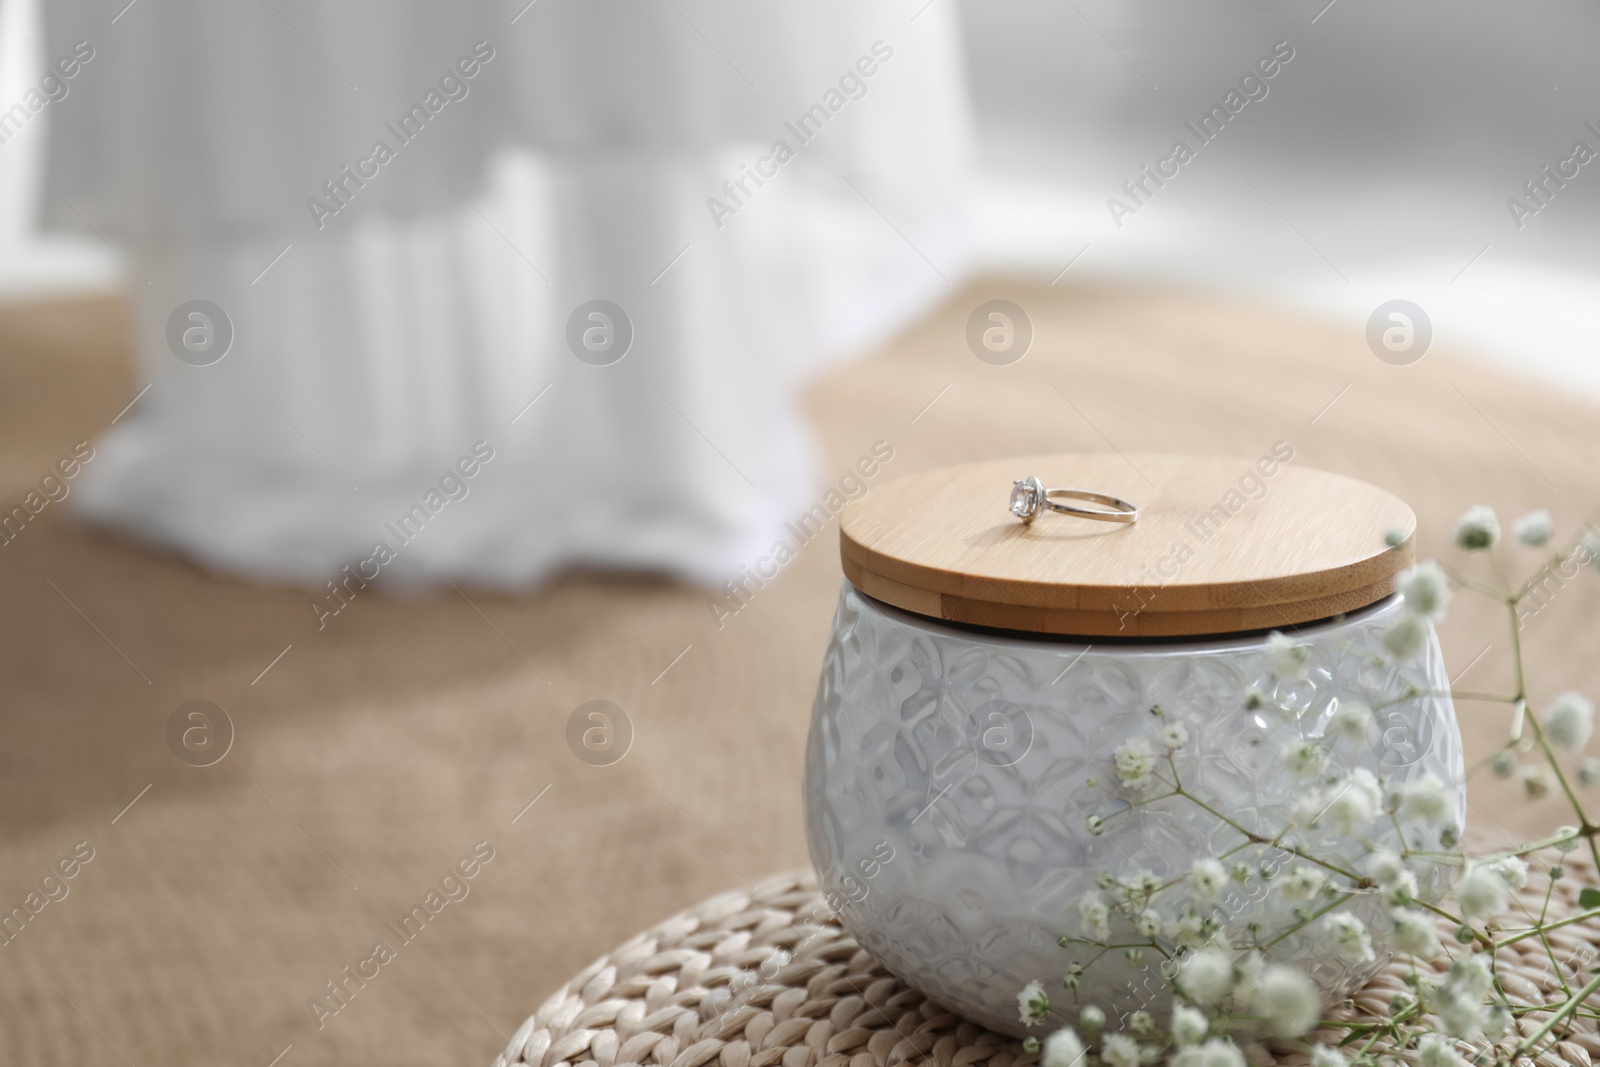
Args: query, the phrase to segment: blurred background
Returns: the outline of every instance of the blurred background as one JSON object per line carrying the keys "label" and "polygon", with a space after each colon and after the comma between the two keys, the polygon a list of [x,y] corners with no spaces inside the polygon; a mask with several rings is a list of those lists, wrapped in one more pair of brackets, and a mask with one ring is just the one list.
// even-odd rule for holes
{"label": "blurred background", "polygon": [[[1570,534],[1600,503],[1599,172],[1575,146],[1600,152],[1600,11],[1576,2],[1149,3],[911,0],[857,6],[548,0],[412,6],[255,0],[225,10],[171,0],[45,5],[0,0],[0,465],[5,702],[0,703],[0,911],[22,905],[51,865],[85,841],[95,857],[0,950],[0,1042],[7,1063],[483,1063],[563,978],[642,927],[715,891],[804,863],[798,768],[839,573],[832,526],[750,596],[726,587],[880,442],[893,452],[877,480],[979,458],[1100,449],[1257,454],[1284,438],[1307,463],[1382,484],[1418,509],[1421,554],[1446,553],[1453,518],[1481,502],[1510,517],[1546,505]],[[494,851],[459,899],[333,1018],[307,1005],[479,841]],[[1595,582],[1573,585],[1526,627],[1538,690],[1598,687],[1582,625],[1600,606]],[[1506,671],[1508,643],[1498,614],[1462,601],[1441,630],[1453,675],[1488,689]],[[968,316],[991,298],[1017,304],[1034,331],[1025,357],[997,367],[967,347]],[[567,742],[573,709],[595,698],[616,703],[632,741],[601,766]],[[1546,817],[1488,779],[1471,792],[1479,829],[1513,838]],[[1398,352],[1369,340],[1375,312],[1408,300],[1417,342]],[[1470,760],[1505,727],[1463,708]],[[382,137],[399,150],[359,185],[345,177]],[[205,701],[207,746],[183,742],[188,702]],[[387,131],[420,102],[429,115],[408,140]],[[1217,106],[1230,117],[1204,144],[1192,129]],[[1151,180],[1181,138],[1194,156]]]}

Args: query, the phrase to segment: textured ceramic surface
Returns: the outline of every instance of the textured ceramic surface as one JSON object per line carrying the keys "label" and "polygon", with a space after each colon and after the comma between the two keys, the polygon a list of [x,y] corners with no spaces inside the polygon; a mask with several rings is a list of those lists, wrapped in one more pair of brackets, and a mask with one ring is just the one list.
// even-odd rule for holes
{"label": "textured ceramic surface", "polygon": [[[1113,748],[1164,723],[1182,722],[1191,738],[1176,760],[1182,782],[1230,818],[1271,838],[1283,830],[1308,786],[1290,772],[1278,754],[1294,738],[1319,738],[1341,700],[1379,705],[1410,690],[1449,688],[1436,639],[1404,675],[1377,662],[1383,630],[1400,608],[1395,599],[1295,634],[1315,650],[1305,677],[1279,680],[1269,667],[1265,636],[1178,643],[1081,644],[985,634],[953,628],[873,602],[845,583],[816,699],[807,756],[805,809],[812,860],[846,927],[888,967],[933,1000],[995,1029],[1019,1034],[1015,993],[1033,978],[1044,982],[1055,1006],[1049,1027],[1067,1021],[1071,1001],[1058,984],[1070,961],[1090,958],[1085,947],[1061,948],[1058,937],[1077,933],[1078,902],[1102,870],[1167,878],[1187,872],[1196,857],[1221,854],[1244,840],[1238,832],[1181,797],[1168,797],[1114,818],[1100,837],[1089,833],[1085,819],[1122,810],[1136,795],[1121,787],[1110,766]],[[1380,711],[1365,744],[1333,744],[1332,771],[1365,766],[1392,788],[1431,772],[1451,784],[1463,781],[1460,739],[1449,699],[1424,696]],[[1085,972],[1080,1001],[1116,1010],[1166,1010],[1155,962],[1132,964],[1113,951]],[[1299,962],[1330,998],[1345,995],[1378,966],[1344,962],[1312,928],[1277,945],[1275,956]],[[1258,918],[1268,929],[1287,926],[1290,906],[1257,879],[1232,888],[1220,903],[1234,925]],[[1300,836],[1320,854],[1359,855],[1364,848],[1323,828]],[[1422,869],[1422,897],[1437,899],[1444,889],[1444,871]],[[1374,899],[1356,910],[1381,935],[1384,921]],[[1252,689],[1287,712],[1245,707]],[[1253,846],[1239,857],[1271,862],[1280,855]]]}

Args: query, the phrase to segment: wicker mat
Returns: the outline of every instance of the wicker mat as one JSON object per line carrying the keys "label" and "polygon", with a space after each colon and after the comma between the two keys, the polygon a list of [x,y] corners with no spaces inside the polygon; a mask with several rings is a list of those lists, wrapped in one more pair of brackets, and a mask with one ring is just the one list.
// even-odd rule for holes
{"label": "wicker mat", "polygon": [[[800,780],[807,723],[841,574],[832,526],[745,607],[718,627],[704,591],[641,576],[574,574],[520,595],[467,588],[407,599],[372,589],[320,633],[304,590],[254,585],[68,522],[72,501],[50,506],[0,553],[0,910],[16,907],[76,842],[88,841],[96,857],[0,956],[0,1065],[268,1066],[401,1067],[486,1063],[532,1006],[605,947],[728,886],[805,864]],[[1421,516],[1420,553],[1443,553],[1453,519],[1473,503],[1493,503],[1505,518],[1546,505],[1567,530],[1600,503],[1600,409],[1587,400],[1460,358],[1441,323],[1433,350],[1411,367],[1387,366],[1368,349],[1360,323],[1331,322],[1225,294],[1069,283],[1053,286],[993,282],[964,290],[903,336],[818,380],[804,399],[817,431],[822,481],[834,483],[881,439],[896,450],[881,478],[962,462],[1055,450],[1170,450],[1257,457],[1280,438],[1294,443],[1297,462],[1370,480],[1408,500]],[[97,436],[150,381],[134,373],[121,304],[107,301],[0,309],[0,492],[9,507],[79,441]],[[1600,580],[1591,575],[1562,589],[1524,630],[1537,701],[1569,687],[1600,696]],[[443,913],[323,1028],[307,1006],[480,839],[496,849],[464,898]],[[1459,597],[1441,631],[1451,675],[1467,688],[1491,690],[1509,677],[1504,614]],[[1555,799],[1529,805],[1509,782],[1485,776],[1471,784],[1469,820],[1511,842],[1572,819]],[[180,764],[164,743],[170,713],[196,697],[222,704],[238,730],[229,756],[207,769]],[[593,697],[618,702],[632,718],[636,740],[623,761],[600,769],[575,759],[563,734],[572,710]],[[963,340],[967,317],[991,297],[1019,302],[1034,321],[1033,349],[1009,368],[979,362]],[[1501,708],[1462,704],[1462,728],[1472,761],[1507,735]],[[722,463],[687,426],[682,449]]]}
{"label": "wicker mat", "polygon": [[[827,912],[810,871],[769,880],[750,890],[720,894],[632,938],[567,982],[522,1024],[495,1062],[495,1067],[626,1067],[633,1064],[666,1067],[883,1067],[904,1061],[936,1067],[1007,1067],[1034,1060],[1017,1039],[1001,1036],[938,1007],[888,973]],[[1600,958],[1600,924],[1590,922],[1550,931],[1548,951],[1535,937],[1501,949],[1497,963],[1506,990],[1518,999],[1561,995],[1557,965],[1569,981]],[[1600,1055],[1600,1031],[1593,1020],[1578,1019],[1540,1064],[1591,1067],[1591,1055]],[[1383,1011],[1394,995],[1405,990],[1405,965],[1393,961],[1354,997],[1355,1011],[1340,1007],[1333,1018]],[[1574,854],[1549,903],[1551,920],[1577,912],[1580,884],[1594,884],[1594,867]],[[1544,905],[1543,878],[1534,877],[1516,899],[1509,916],[1537,916]],[[1311,1060],[1302,1047],[1280,1048],[1279,1064],[1300,1067]],[[1438,933],[1445,945],[1453,944],[1453,926],[1440,919]],[[1542,1019],[1526,1015],[1520,1024],[1524,1035],[1534,1033]]]}

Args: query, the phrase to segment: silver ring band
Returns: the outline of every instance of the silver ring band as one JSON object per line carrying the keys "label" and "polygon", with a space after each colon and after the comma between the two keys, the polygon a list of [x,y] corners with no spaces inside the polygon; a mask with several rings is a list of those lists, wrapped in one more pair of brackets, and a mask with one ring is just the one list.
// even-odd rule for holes
{"label": "silver ring band", "polygon": [[[1081,518],[1120,523],[1132,523],[1138,520],[1139,509],[1131,503],[1107,494],[1072,488],[1046,488],[1037,476],[1014,481],[1010,504],[1011,513],[1026,524],[1030,524],[1046,510]],[[1059,498],[1083,501],[1104,506],[1102,508],[1089,508],[1059,502]]]}

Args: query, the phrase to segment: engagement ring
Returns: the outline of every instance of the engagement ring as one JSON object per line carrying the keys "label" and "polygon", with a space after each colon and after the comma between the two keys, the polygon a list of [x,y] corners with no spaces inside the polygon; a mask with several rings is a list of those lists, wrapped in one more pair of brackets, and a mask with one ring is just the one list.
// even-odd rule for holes
{"label": "engagement ring", "polygon": [[[1063,514],[1102,521],[1129,523],[1137,521],[1138,509],[1135,505],[1110,495],[1072,488],[1047,489],[1037,476],[1014,481],[1010,499],[1010,511],[1025,524],[1030,524],[1046,509]],[[1110,510],[1084,507],[1057,502],[1062,498],[1084,501],[1101,505]]]}

